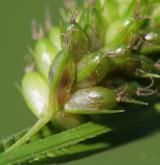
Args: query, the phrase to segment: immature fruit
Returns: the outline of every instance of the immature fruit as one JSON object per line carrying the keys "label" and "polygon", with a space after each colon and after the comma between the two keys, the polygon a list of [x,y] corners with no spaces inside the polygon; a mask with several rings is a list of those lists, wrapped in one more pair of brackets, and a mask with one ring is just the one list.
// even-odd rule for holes
{"label": "immature fruit", "polygon": [[91,2],[87,5],[86,9],[83,10],[80,20],[80,24],[84,31],[86,33],[89,40],[89,51],[92,52],[97,50],[103,47],[104,46],[105,36],[104,38],[105,34],[106,30],[105,31],[104,21],[102,16],[99,11],[101,9],[99,4],[96,4],[96,2]]}
{"label": "immature fruit", "polygon": [[53,47],[55,47],[57,51],[57,52],[61,50],[61,39],[60,32],[60,28],[56,26],[54,26],[49,30],[48,34],[49,32],[48,37],[49,35],[49,39],[52,43]]}
{"label": "immature fruit", "polygon": [[109,109],[110,110],[114,108],[115,108],[116,104],[117,104],[116,99],[116,92],[113,91],[113,90],[101,87],[92,87],[94,88],[89,88],[77,90],[76,92],[72,94],[68,101],[64,106],[64,108],[66,111],[71,109],[72,110],[89,110],[94,113],[94,111],[100,111]]}
{"label": "immature fruit", "polygon": [[118,20],[112,23],[109,27],[106,33],[106,45],[112,45],[120,43],[125,43],[123,42],[125,39],[129,34],[129,29],[133,26],[134,22],[134,18],[130,17],[126,17],[128,18],[121,18]]}
{"label": "immature fruit", "polygon": [[96,85],[98,83],[108,74],[122,67],[127,63],[128,59],[130,56],[130,50],[124,46],[122,46],[118,45],[111,48],[105,48],[99,51],[86,55],[77,65],[77,69],[76,86],[79,88],[84,88]]}
{"label": "immature fruit", "polygon": [[75,18],[71,18],[70,22],[67,24],[65,26],[64,30],[61,32],[63,33],[62,38],[62,44],[65,50],[70,52],[73,56],[75,60],[75,61],[79,61],[82,57],[88,53],[88,49],[89,45],[87,36],[86,35],[83,30],[78,23],[75,22]]}
{"label": "immature fruit", "polygon": [[41,38],[43,39],[38,40],[35,46],[35,51],[34,49],[33,55],[38,71],[47,79],[48,79],[49,69],[53,59],[55,58],[56,54],[56,50],[53,46],[51,42],[46,38]]}
{"label": "immature fruit", "polygon": [[49,109],[48,108],[48,99],[49,89],[46,80],[37,72],[28,72],[30,73],[26,73],[22,81],[22,93],[25,100],[29,108],[35,115],[35,116],[39,118],[45,116]]}
{"label": "immature fruit", "polygon": [[49,77],[50,95],[50,103],[53,104],[53,107],[58,107],[64,104],[70,93],[71,89],[72,86],[75,79],[75,65],[72,54],[66,51],[60,51],[57,55],[55,59],[54,59],[50,68]]}
{"label": "immature fruit", "polygon": [[105,76],[110,70],[110,62],[109,58],[105,57],[102,56],[105,55],[101,52],[94,52],[96,53],[92,53],[84,57],[77,65],[77,74],[76,83],[78,88],[83,88],[93,86],[95,85],[102,80]]}
{"label": "immature fruit", "polygon": [[61,130],[63,130],[70,129],[79,125],[83,123],[82,122],[86,121],[84,120],[85,119],[80,116],[81,115],[76,115],[65,112],[62,110],[58,112],[57,113],[55,119],[54,118],[53,123],[56,127],[57,128]]}

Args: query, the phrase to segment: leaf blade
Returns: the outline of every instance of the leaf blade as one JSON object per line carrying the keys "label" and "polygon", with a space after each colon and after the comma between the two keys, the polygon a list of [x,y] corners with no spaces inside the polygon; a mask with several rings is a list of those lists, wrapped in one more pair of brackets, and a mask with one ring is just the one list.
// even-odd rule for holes
{"label": "leaf blade", "polygon": [[34,142],[15,149],[7,153],[0,155],[0,164],[10,164],[22,161],[24,161],[34,156],[33,153],[39,154],[42,153],[49,151],[49,150],[58,149],[72,145],[76,144],[87,139],[95,137],[99,135],[107,132],[111,130],[111,128],[101,125],[90,122],[88,122],[77,127],[63,132],[46,138],[41,140],[36,141]]}

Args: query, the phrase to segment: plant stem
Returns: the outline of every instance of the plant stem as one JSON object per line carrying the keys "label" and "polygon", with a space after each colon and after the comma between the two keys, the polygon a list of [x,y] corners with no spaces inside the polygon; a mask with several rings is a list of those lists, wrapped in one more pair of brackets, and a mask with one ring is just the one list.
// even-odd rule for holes
{"label": "plant stem", "polygon": [[17,147],[22,145],[23,144],[28,140],[31,138],[29,137],[31,137],[37,133],[45,124],[49,122],[50,118],[48,116],[46,117],[45,117],[41,119],[39,119],[36,123],[23,137],[10,147],[9,148],[5,150],[5,154],[6,153],[12,150]]}

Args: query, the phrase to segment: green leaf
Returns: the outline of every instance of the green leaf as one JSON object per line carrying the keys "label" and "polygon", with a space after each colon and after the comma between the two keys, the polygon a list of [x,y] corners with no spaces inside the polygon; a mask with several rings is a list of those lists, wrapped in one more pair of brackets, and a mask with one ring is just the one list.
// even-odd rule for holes
{"label": "green leaf", "polygon": [[99,135],[112,130],[110,129],[112,128],[105,127],[105,126],[89,122],[88,122],[77,127],[58,134],[51,136],[41,140],[36,141],[32,143],[16,148],[6,153],[0,155],[0,164],[5,164],[5,165],[14,163],[21,162],[25,161],[34,157],[34,153],[39,154],[44,153],[48,153],[49,151],[53,151],[54,149],[58,149],[70,146],[78,143],[87,139],[92,138]]}
{"label": "green leaf", "polygon": [[43,154],[38,155],[37,154],[35,158],[29,161],[30,163],[39,161],[46,159],[46,156],[47,155],[47,157],[54,158],[60,158],[64,156],[66,156],[78,154],[87,152],[92,151],[102,150],[110,147],[111,145],[108,143],[103,143],[97,142],[99,143],[91,144],[79,144],[69,147],[60,149],[56,149],[52,151],[47,153],[48,154]]}

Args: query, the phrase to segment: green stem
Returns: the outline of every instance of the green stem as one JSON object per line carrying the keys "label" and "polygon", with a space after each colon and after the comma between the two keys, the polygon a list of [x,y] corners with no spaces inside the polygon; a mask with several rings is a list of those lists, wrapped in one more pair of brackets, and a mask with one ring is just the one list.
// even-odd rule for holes
{"label": "green stem", "polygon": [[43,119],[39,119],[33,127],[19,140],[14,144],[12,146],[5,150],[5,154],[6,153],[12,150],[17,147],[22,145],[23,144],[27,141],[41,129],[44,125],[50,121],[50,115],[48,118],[48,116],[46,117],[41,118]]}

